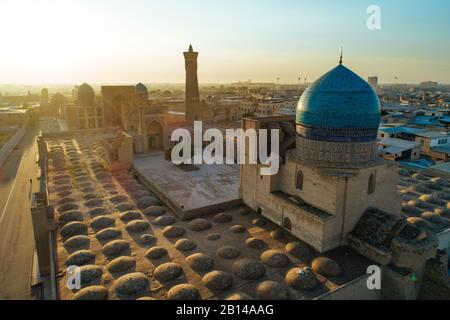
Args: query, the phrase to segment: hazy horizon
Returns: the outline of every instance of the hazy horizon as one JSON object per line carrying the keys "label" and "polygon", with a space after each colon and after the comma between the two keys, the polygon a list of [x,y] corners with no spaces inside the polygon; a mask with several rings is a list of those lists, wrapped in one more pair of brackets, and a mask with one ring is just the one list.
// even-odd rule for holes
{"label": "hazy horizon", "polygon": [[[14,87],[31,87],[41,88],[44,86],[48,88],[74,88],[75,86],[79,86],[85,82],[94,87],[107,86],[109,85],[114,86],[124,86],[135,85],[142,81],[122,82],[98,82],[82,81],[84,82],[50,83],[41,82],[31,83],[0,83],[0,88],[9,86]],[[152,90],[156,85],[157,87],[164,86],[183,87],[184,90],[185,83],[184,81],[180,82],[145,82],[144,80],[143,85],[150,86],[149,90]],[[214,86],[219,85],[230,86],[238,83],[245,84],[246,80],[235,80],[237,81],[225,82],[199,82],[199,86]],[[298,82],[281,82],[277,83],[276,81],[252,81],[252,84],[270,84],[284,86],[289,86],[298,85]],[[419,85],[423,82],[429,81],[424,79],[423,81],[414,83],[400,82],[379,82],[378,85],[382,86],[415,85]],[[439,82],[438,85],[445,86],[450,86],[450,83],[443,83]],[[312,79],[305,84],[309,85],[317,79]],[[304,80],[301,81],[301,86],[305,85]]]}
{"label": "hazy horizon", "polygon": [[[22,85],[53,84],[79,84],[86,82],[93,84],[144,83],[183,84],[185,75],[183,54],[191,43],[199,53],[199,80],[202,85],[232,83],[240,81],[267,82],[293,84],[298,82],[298,77],[312,81],[338,64],[340,46],[344,46],[344,64],[364,78],[377,74],[381,83],[419,83],[427,80],[450,84],[450,45],[447,41],[450,25],[447,15],[450,8],[450,2],[442,0],[425,2],[400,0],[396,1],[331,1],[311,2],[292,0],[237,1],[233,0],[226,2],[203,0],[192,2],[184,0],[152,1],[86,0],[75,1],[61,0],[1,0],[4,16],[0,22],[1,29],[6,31],[0,43],[0,83]],[[381,8],[382,29],[375,32],[365,27],[368,16],[366,8],[374,3]]]}

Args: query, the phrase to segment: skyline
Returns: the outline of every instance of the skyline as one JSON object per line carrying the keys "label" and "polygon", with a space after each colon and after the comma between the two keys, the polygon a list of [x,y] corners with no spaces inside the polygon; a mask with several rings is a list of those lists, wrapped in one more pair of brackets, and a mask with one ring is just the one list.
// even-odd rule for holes
{"label": "skyline", "polygon": [[[327,1],[317,3],[283,0],[283,6],[272,0],[222,3],[202,0],[194,3],[172,0],[157,3],[139,0],[128,3],[116,0],[82,1],[77,2],[47,0],[29,1],[2,0],[5,17],[0,22],[1,29],[10,31],[5,34],[0,44],[0,84],[73,84],[88,82],[93,84],[106,83],[183,83],[185,75],[183,53],[191,43],[199,54],[199,82],[203,84],[212,83],[227,83],[241,81],[266,82],[297,83],[299,77],[311,82],[338,63],[340,48],[344,46],[344,63],[364,78],[374,75],[380,77],[380,83],[417,83],[429,80],[450,84],[450,44],[443,40],[449,37],[450,23],[446,17],[450,4],[446,1],[436,0],[431,4],[418,2],[413,5],[406,1],[348,1],[344,3]],[[368,16],[366,9],[371,3],[381,7],[382,30],[371,31],[365,26]]]}

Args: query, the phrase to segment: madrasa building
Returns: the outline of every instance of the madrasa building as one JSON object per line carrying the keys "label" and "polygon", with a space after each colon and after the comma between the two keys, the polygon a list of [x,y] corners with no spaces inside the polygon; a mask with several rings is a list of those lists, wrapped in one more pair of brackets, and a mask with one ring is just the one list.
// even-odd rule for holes
{"label": "madrasa building", "polygon": [[286,230],[318,251],[324,253],[346,245],[383,268],[383,296],[415,299],[419,295],[420,284],[427,262],[431,259],[441,259],[437,247],[437,241],[433,234],[425,232],[401,217],[401,198],[397,192],[398,176],[398,167],[395,163],[381,159],[376,150],[377,133],[380,122],[380,103],[376,94],[369,84],[342,64],[342,57],[339,65],[315,81],[303,94],[298,104],[295,120],[286,116],[257,118],[247,118],[243,120],[243,129],[280,129],[280,171],[272,176],[263,176],[260,171],[266,164],[241,165],[240,195],[246,205]]}
{"label": "madrasa building", "polygon": [[[385,161],[378,156],[376,145],[378,128],[380,121],[380,105],[376,94],[367,83],[340,63],[338,66],[323,76],[307,89],[299,101],[296,116],[296,147],[287,151],[284,156],[285,164],[281,166],[279,173],[273,176],[259,176],[256,166],[243,166],[241,190],[244,202],[270,219],[284,226],[301,239],[307,242],[316,249],[323,252],[340,246],[345,240],[346,235],[351,232],[365,211],[370,208],[381,210],[396,216],[400,216],[400,201],[396,192],[397,178],[397,168],[393,163]],[[298,206],[284,205],[286,197],[291,199],[295,198],[302,205]]]}

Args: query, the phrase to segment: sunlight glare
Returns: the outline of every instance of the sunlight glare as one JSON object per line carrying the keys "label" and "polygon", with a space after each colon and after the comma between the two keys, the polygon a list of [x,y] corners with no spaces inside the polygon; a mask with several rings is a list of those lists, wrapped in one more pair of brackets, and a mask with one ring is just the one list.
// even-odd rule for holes
{"label": "sunlight glare", "polygon": [[76,8],[67,8],[66,4],[62,10],[60,1],[26,1],[26,10],[23,1],[6,1],[2,7],[6,14],[0,22],[1,29],[6,31],[4,35],[6,39],[2,43],[8,47],[1,49],[7,51],[10,59],[23,69],[32,72],[62,72],[72,68],[79,62],[80,53],[83,49],[81,45],[84,31],[80,20],[81,16]]}

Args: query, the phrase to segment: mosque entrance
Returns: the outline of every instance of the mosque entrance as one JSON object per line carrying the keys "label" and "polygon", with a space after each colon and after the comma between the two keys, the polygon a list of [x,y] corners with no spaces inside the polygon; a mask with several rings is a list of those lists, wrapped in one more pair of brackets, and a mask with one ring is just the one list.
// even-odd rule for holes
{"label": "mosque entrance", "polygon": [[162,150],[163,148],[163,132],[161,124],[155,121],[150,122],[147,126],[148,149],[150,151],[158,150]]}

